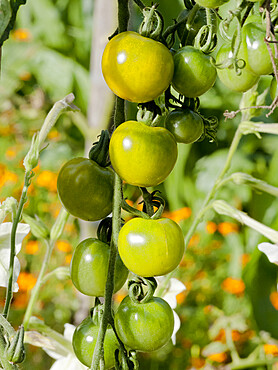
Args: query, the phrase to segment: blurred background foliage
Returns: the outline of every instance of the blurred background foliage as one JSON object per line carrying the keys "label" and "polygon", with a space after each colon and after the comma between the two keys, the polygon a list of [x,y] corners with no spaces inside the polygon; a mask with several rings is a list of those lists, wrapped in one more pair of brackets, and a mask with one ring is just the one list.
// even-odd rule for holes
{"label": "blurred background foliage", "polygon": [[[26,5],[20,8],[15,29],[2,49],[2,65],[0,89],[0,202],[8,196],[19,198],[22,187],[24,171],[22,160],[28,149],[33,133],[38,130],[52,104],[72,91],[76,97],[75,103],[80,109],[79,113],[63,115],[49,135],[49,146],[41,153],[41,159],[31,186],[25,212],[33,216],[38,215],[48,226],[52,225],[61,207],[57,195],[56,185],[57,173],[64,162],[73,157],[83,155],[88,126],[86,120],[90,89],[90,62],[94,0],[28,0]],[[185,285],[187,290],[179,295],[177,311],[183,325],[178,333],[176,347],[170,344],[154,354],[140,354],[141,369],[155,369],[220,368],[231,360],[226,349],[226,336],[229,330],[241,356],[246,357],[258,344],[266,356],[278,356],[278,316],[277,269],[257,249],[257,245],[264,240],[259,234],[228,219],[209,212],[192,238],[176,275]],[[167,201],[165,215],[179,223],[185,232],[222,166],[240,117],[225,121],[223,115],[224,110],[237,110],[242,94],[230,92],[218,80],[214,88],[201,97],[201,113],[205,116],[215,115],[220,120],[216,143],[202,142],[191,145],[179,144],[179,157],[174,170],[164,183],[158,187]],[[262,140],[250,135],[244,137],[234,158],[230,172],[241,171],[267,181],[278,187],[278,138],[265,134]],[[68,322],[76,324],[75,315],[82,306],[80,296],[73,287],[71,281],[53,277],[42,287],[35,314],[56,330],[63,333],[63,325]],[[278,225],[277,211],[278,201],[272,196],[257,192],[244,185],[239,186],[229,183],[218,193],[217,197],[248,213],[252,217],[276,229]],[[11,318],[14,326],[20,325],[29,295],[38,274],[44,253],[44,245],[29,234],[19,255],[21,262],[20,289],[13,299]],[[72,252],[80,239],[80,224],[77,219],[70,218],[62,238],[56,245],[49,270],[62,266],[69,266]],[[49,369],[53,360],[38,348],[29,346],[23,368]],[[160,0],[159,9],[164,16],[166,25],[171,24],[183,8],[183,0]],[[135,206],[140,200],[136,187],[125,185],[124,194]],[[142,18],[134,5],[131,10],[131,27],[136,30]],[[127,104],[128,119],[135,119],[136,109],[134,104]],[[257,120],[277,122],[277,111],[268,118],[262,114]],[[260,84],[262,90],[271,81],[266,76]],[[4,300],[4,288],[0,288],[1,304]],[[120,301],[123,291],[114,296],[116,301]],[[269,335],[260,331],[269,331]],[[271,101],[268,94],[267,103]]]}

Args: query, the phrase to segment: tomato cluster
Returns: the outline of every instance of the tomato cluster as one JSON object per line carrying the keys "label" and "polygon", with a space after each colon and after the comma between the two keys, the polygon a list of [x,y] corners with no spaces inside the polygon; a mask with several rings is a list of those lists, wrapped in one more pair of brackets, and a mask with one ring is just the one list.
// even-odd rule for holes
{"label": "tomato cluster", "polygon": [[[138,115],[136,120],[129,119],[116,127],[110,138],[108,133],[102,135],[100,141],[90,152],[89,158],[74,158],[62,167],[58,177],[58,194],[63,205],[73,216],[89,221],[98,221],[106,218],[112,211],[115,172],[126,184],[141,187],[145,207],[140,214],[130,207],[125,209],[137,217],[132,218],[123,225],[118,234],[118,254],[115,262],[114,293],[118,291],[126,281],[130,270],[140,280],[135,283],[129,280],[129,295],[124,298],[111,320],[104,340],[104,354],[105,368],[109,370],[114,364],[114,352],[119,353],[118,337],[127,350],[153,351],[165,345],[172,336],[174,325],[173,311],[165,300],[153,296],[154,289],[149,287],[155,281],[154,277],[170,273],[180,264],[185,248],[183,234],[178,224],[168,218],[160,218],[164,203],[154,193],[148,193],[146,187],[155,187],[164,181],[174,168],[178,156],[177,143],[189,144],[203,140],[205,135],[214,140],[216,120],[203,117],[199,111],[199,97],[211,89],[218,77],[230,89],[240,92],[250,89],[258,80],[260,75],[273,73],[271,59],[267,57],[263,26],[248,19],[240,32],[242,43],[225,43],[219,48],[215,60],[209,55],[217,43],[216,31],[206,18],[210,8],[215,9],[229,0],[195,0],[201,6],[192,20],[192,8],[183,11],[173,32],[177,31],[180,41],[180,49],[170,51],[165,38],[156,36],[156,40],[132,31],[122,32],[111,38],[105,48],[102,59],[102,72],[108,86],[120,98],[139,104],[140,111],[147,111],[147,116]],[[72,282],[79,291],[89,296],[104,297],[107,284],[111,234],[108,226],[97,237],[84,240],[75,248],[70,268]],[[73,348],[80,361],[90,367],[100,324],[90,315],[77,328],[73,337]],[[144,292],[142,285],[148,285],[149,292]],[[154,214],[154,205],[159,209]],[[164,93],[164,99],[158,99]],[[144,197],[147,191],[148,198]]]}

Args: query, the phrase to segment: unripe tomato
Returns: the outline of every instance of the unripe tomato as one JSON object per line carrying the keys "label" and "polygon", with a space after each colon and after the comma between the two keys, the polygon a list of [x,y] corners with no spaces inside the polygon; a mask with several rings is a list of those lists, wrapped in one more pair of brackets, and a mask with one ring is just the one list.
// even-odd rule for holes
{"label": "unripe tomato", "polygon": [[[267,75],[272,73],[273,69],[270,56],[267,47],[266,43],[264,41],[265,35],[265,31],[262,26],[252,22],[245,25],[242,30],[242,42],[244,50],[246,57],[246,68],[251,72],[258,75]],[[272,49],[274,52],[274,48],[272,44]]]}
{"label": "unripe tomato", "polygon": [[135,303],[127,296],[122,301],[115,315],[115,323],[116,331],[119,337],[126,346],[132,349],[144,352],[150,352],[158,349],[165,345],[170,339],[172,335],[174,327],[174,318],[172,309],[166,301],[161,298],[154,297],[145,303]]}
{"label": "unripe tomato", "polygon": [[175,164],[177,157],[177,144],[172,134],[166,129],[162,127],[156,127],[148,126],[141,122],[133,121],[128,121],[118,126],[111,136],[109,150],[110,158],[112,166],[119,176],[129,184],[144,187],[155,186],[163,182],[172,170]]}
{"label": "unripe tomato", "polygon": [[[230,68],[218,69],[217,72],[219,78],[223,84],[231,90],[239,92],[244,92],[250,89],[257,82],[259,77],[253,73],[247,70],[246,66],[241,70],[241,74],[237,75],[234,69]],[[225,59],[234,57],[229,45],[222,45],[217,54],[216,63],[223,62]],[[238,55],[238,59],[244,57],[241,49]],[[242,58],[245,60],[246,62],[246,58]]]}
{"label": "unripe tomato", "polygon": [[193,111],[188,108],[184,109],[176,109],[170,112],[167,116],[165,122],[165,126],[174,136],[177,142],[184,143],[188,143],[186,144],[192,143],[198,140],[204,132],[204,124],[203,120],[199,114]]}
{"label": "unripe tomato", "polygon": [[172,85],[179,93],[191,98],[197,97],[203,94],[207,91],[214,85],[216,78],[216,68],[211,64],[209,56],[204,54],[203,52],[191,46],[185,46],[177,51],[174,56],[174,74],[172,82]]}
{"label": "unripe tomato", "polygon": [[219,7],[229,1],[230,0],[196,0],[196,3],[200,5],[201,6],[208,8],[212,8],[214,9]]}
{"label": "unripe tomato", "polygon": [[[92,320],[91,317],[87,317],[75,330],[72,341],[73,348],[76,356],[80,362],[86,366],[90,367],[92,360],[95,347],[97,339],[99,329],[99,325],[95,325]],[[117,339],[112,328],[108,326],[105,337],[104,342],[104,353],[105,369],[109,369],[115,366],[114,355],[115,351],[119,347]]]}
{"label": "unripe tomato", "polygon": [[144,277],[148,277],[164,275],[175,269],[181,261],[184,251],[184,238],[181,230],[178,224],[171,219],[163,218],[157,220],[151,219],[133,218],[124,225],[120,231],[118,241],[118,250],[123,262],[129,270],[138,275]]}
{"label": "unripe tomato", "polygon": [[139,103],[147,102],[155,99],[165,91],[169,85],[172,79],[174,67],[173,59],[171,54],[167,47],[160,43],[149,38],[144,37],[135,32],[128,31],[119,34],[111,39],[105,48],[102,59],[102,70],[105,81],[111,90],[118,96],[129,101]]}
{"label": "unripe tomato", "polygon": [[[86,295],[90,296],[103,297],[104,295],[108,269],[110,249],[109,245],[95,238],[88,238],[79,243],[75,249],[71,260],[70,271],[72,282],[79,291]],[[114,283],[115,283],[114,292],[118,291],[124,284],[127,278],[128,272],[119,255],[117,255],[116,259]]]}
{"label": "unripe tomato", "polygon": [[57,183],[57,188],[59,197],[65,209],[74,216],[87,221],[96,221],[105,217],[111,213],[112,208],[114,176],[113,171],[109,168],[100,167],[96,162],[86,158],[75,158],[65,163],[59,173]]}

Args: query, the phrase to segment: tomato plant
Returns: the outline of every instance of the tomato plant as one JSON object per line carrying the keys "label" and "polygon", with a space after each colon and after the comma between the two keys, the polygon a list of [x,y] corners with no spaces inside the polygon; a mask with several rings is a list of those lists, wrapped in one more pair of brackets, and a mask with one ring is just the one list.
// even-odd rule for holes
{"label": "tomato plant", "polygon": [[134,273],[140,276],[147,277],[163,275],[167,274],[177,267],[181,260],[184,250],[184,240],[182,232],[177,223],[170,219],[162,218],[157,220],[151,219],[133,218],[126,223],[122,228],[119,234],[118,245],[120,255],[127,268]]}
{"label": "tomato plant", "polygon": [[[230,68],[217,69],[217,73],[219,78],[224,85],[230,89],[234,91],[240,92],[244,92],[250,89],[257,82],[259,77],[253,73],[247,70],[246,65],[240,72],[239,76],[232,67]],[[216,63],[220,63],[229,58],[233,58],[233,54],[229,45],[222,45],[217,54]],[[238,57],[239,58],[245,55],[240,54],[244,51],[240,50]]]}
{"label": "tomato plant", "polygon": [[[107,277],[109,256],[110,252],[110,246],[107,244],[95,238],[88,238],[79,243],[75,249],[71,260],[70,271],[72,281],[76,288],[85,295],[94,296],[104,296],[105,286]],[[127,279],[128,271],[121,260],[118,254],[116,260],[114,283],[115,283],[114,292],[119,290]]]}
{"label": "tomato plant", "polygon": [[159,42],[142,36],[136,32],[128,31],[119,34],[111,39],[108,43],[104,51],[102,58],[102,69],[103,75],[107,84],[116,95],[124,99],[134,102],[141,103],[150,101],[158,97],[169,85],[172,79],[174,67],[172,55],[165,45]]}
{"label": "tomato plant", "polygon": [[119,176],[129,184],[145,187],[150,186],[155,186],[165,180],[174,167],[177,157],[177,147],[176,142],[172,134],[166,129],[162,127],[156,127],[148,126],[142,122],[132,121],[126,121],[118,127],[113,133],[110,141],[109,152],[112,166]]}
{"label": "tomato plant", "polygon": [[114,175],[112,169],[102,167],[92,160],[79,157],[71,160],[64,164],[58,175],[57,188],[59,197],[63,205],[68,212],[74,216],[87,221],[95,221],[103,218],[112,212],[113,187]]}
{"label": "tomato plant", "polygon": [[[95,324],[90,316],[85,319],[82,322],[75,330],[73,336],[72,343],[75,354],[79,361],[86,366],[90,367],[96,343],[99,330],[99,325]],[[109,325],[105,335],[104,344],[104,348],[103,346],[104,353],[105,369],[111,369],[114,365],[114,354],[118,347],[118,342],[113,330]]]}
{"label": "tomato plant", "polygon": [[[243,47],[246,57],[246,67],[249,71],[254,73],[258,75],[267,75],[272,73],[273,69],[270,56],[267,47],[266,43],[264,41],[265,35],[265,31],[262,25],[256,23],[250,22],[243,27],[242,32],[242,39]],[[272,50],[274,51],[273,45]]]}
{"label": "tomato plant", "polygon": [[153,297],[146,302],[135,302],[127,295],[121,303],[115,315],[115,326],[117,334],[122,341],[128,348],[140,351],[147,352],[153,351],[158,349],[165,345],[170,340],[174,327],[174,318],[172,309],[166,301],[157,297]]}
{"label": "tomato plant", "polygon": [[200,138],[204,131],[204,125],[203,120],[199,114],[193,111],[188,108],[184,109],[176,109],[170,112],[167,116],[165,122],[165,126],[174,136],[177,142],[186,143],[188,144],[196,141]]}
{"label": "tomato plant", "polygon": [[174,74],[172,82],[172,86],[181,94],[186,95],[184,96],[194,98],[203,94],[207,91],[214,85],[217,75],[215,67],[211,64],[209,56],[204,54],[203,52],[191,46],[185,46],[177,51],[174,56]]}
{"label": "tomato plant", "polygon": [[177,31],[178,36],[182,43],[184,42],[187,45],[193,45],[195,37],[202,26],[206,25],[206,14],[205,9],[201,8],[200,8],[197,13],[193,20],[191,22],[189,26],[186,23],[187,20],[190,13],[190,10],[186,9],[183,10],[180,14],[177,20],[179,23],[180,21],[185,20],[178,26]]}

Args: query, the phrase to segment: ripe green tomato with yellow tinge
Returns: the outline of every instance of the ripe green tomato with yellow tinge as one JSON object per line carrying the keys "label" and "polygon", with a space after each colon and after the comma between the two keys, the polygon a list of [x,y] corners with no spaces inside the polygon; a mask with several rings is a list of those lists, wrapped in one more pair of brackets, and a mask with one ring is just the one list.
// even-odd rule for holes
{"label": "ripe green tomato with yellow tinge", "polygon": [[153,219],[133,218],[127,222],[120,231],[118,241],[118,248],[122,261],[129,270],[138,275],[144,277],[148,277],[164,275],[172,271],[177,267],[181,260],[183,255],[185,246],[183,234],[179,225],[172,220],[167,218],[163,218],[155,220]]}
{"label": "ripe green tomato with yellow tinge", "polygon": [[114,182],[114,172],[109,168],[99,166],[94,160],[79,157],[66,162],[59,172],[57,183],[58,194],[61,202],[66,210],[72,215],[86,221],[96,221],[106,217],[111,213],[112,209]]}
{"label": "ripe green tomato with yellow tinge", "polygon": [[[99,330],[99,325],[95,325],[92,320],[91,317],[87,317],[75,330],[73,336],[72,343],[75,355],[81,363],[90,368],[92,360],[95,347]],[[103,350],[104,348],[104,353],[105,369],[110,369],[115,366],[115,359],[114,355],[115,351],[119,348],[119,344],[112,328],[108,326],[105,336]]]}
{"label": "ripe green tomato with yellow tinge", "polygon": [[138,303],[132,301],[128,295],[122,301],[115,315],[115,325],[118,336],[128,348],[144,352],[149,352],[154,351],[164,346],[171,338],[174,328],[174,318],[172,309],[166,301],[161,298],[155,297],[146,302]]}
{"label": "ripe green tomato with yellow tinge", "polygon": [[168,87],[172,79],[174,68],[173,57],[169,50],[161,43],[152,39],[144,37],[135,32],[127,31],[119,34],[111,39],[106,46],[102,58],[102,70],[104,78],[108,86],[115,94],[123,99],[133,102],[142,103],[153,100],[163,93]]}
{"label": "ripe green tomato with yellow tinge", "polygon": [[109,148],[109,152],[111,163],[115,171],[123,180],[132,185],[144,187],[155,186],[163,182],[173,169],[177,158],[177,144],[172,134],[166,129],[162,127],[153,127],[137,121],[127,121],[116,128],[111,137]]}
{"label": "ripe green tomato with yellow tinge", "polygon": [[[229,68],[217,69],[217,74],[222,83],[231,90],[238,92],[244,92],[250,89],[258,81],[259,77],[253,73],[247,70],[246,65],[241,71],[241,75],[237,75],[233,68]],[[222,45],[217,54],[216,59],[217,64],[222,62],[228,58],[232,58],[233,54],[229,45]],[[244,52],[241,48],[237,58],[246,60],[246,55],[245,57]]]}
{"label": "ripe green tomato with yellow tinge", "polygon": [[[89,238],[84,240],[75,248],[70,265],[70,272],[72,281],[76,288],[82,293],[89,296],[102,297],[104,296],[106,282],[107,278],[110,249],[110,245],[95,238]],[[114,285],[114,293],[118,291],[124,284],[127,278],[128,272],[119,255],[117,254],[115,268]]]}

